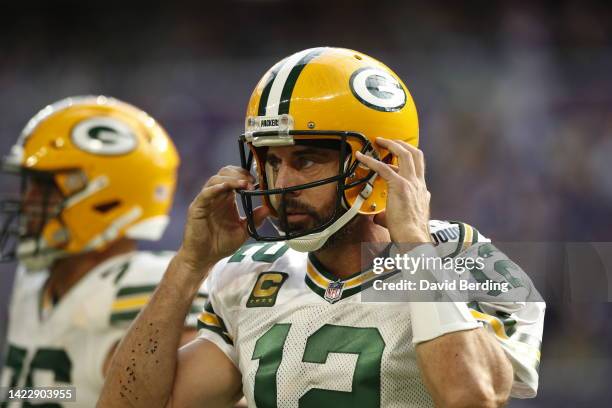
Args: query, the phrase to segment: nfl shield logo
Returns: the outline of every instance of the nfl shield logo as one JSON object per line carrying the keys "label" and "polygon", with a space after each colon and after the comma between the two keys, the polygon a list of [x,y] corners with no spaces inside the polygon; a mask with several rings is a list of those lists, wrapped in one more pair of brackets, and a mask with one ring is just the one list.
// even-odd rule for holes
{"label": "nfl shield logo", "polygon": [[334,282],[330,282],[326,290],[324,295],[324,299],[333,304],[341,298],[343,290],[344,283],[340,281],[336,281]]}

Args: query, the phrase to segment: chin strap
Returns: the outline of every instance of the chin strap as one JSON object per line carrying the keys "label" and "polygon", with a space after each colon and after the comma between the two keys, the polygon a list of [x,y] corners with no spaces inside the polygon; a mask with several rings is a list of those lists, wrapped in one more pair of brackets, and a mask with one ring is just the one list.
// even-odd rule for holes
{"label": "chin strap", "polygon": [[329,238],[331,236],[344,226],[357,215],[364,201],[371,195],[373,188],[373,183],[378,174],[374,173],[367,182],[349,210],[340,217],[331,225],[323,231],[288,240],[287,244],[290,248],[300,252],[312,252],[321,248]]}

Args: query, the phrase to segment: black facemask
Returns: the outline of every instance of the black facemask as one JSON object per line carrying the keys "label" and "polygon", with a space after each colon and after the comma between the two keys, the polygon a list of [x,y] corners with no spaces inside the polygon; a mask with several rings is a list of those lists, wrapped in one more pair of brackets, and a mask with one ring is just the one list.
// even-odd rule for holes
{"label": "black facemask", "polygon": [[[39,244],[45,226],[50,219],[58,216],[61,211],[62,203],[51,203],[51,197],[57,190],[52,173],[22,169],[15,171],[5,171],[6,175],[19,177],[19,187],[13,193],[5,192],[3,197],[0,201],[0,227],[0,262],[10,262],[16,260],[17,254],[17,247],[20,241],[27,239],[32,239]],[[27,197],[28,192],[35,184],[37,191],[36,197]],[[37,247],[31,255],[37,255],[41,249]]]}
{"label": "black facemask", "polygon": [[[255,176],[260,180],[253,190],[238,190],[247,221],[249,235],[256,240],[268,242],[283,241],[322,231],[329,227],[345,212],[344,193],[347,189],[353,188],[367,182],[373,173],[349,183],[345,182],[355,171],[358,164],[357,160],[350,160],[352,151],[348,140],[352,138],[358,141],[362,147],[360,152],[365,153],[372,150],[370,142],[364,135],[355,132],[335,131],[287,131],[282,136],[305,136],[309,138],[296,138],[293,143],[301,145],[311,145],[315,147],[333,149],[338,151],[339,162],[338,175],[304,184],[285,188],[268,188],[264,167]],[[298,191],[324,185],[330,183],[337,183],[335,204],[329,214],[312,213],[313,209],[292,198],[292,193]],[[264,235],[257,231],[254,220],[253,211],[259,203],[273,208],[276,213],[276,228],[280,233],[276,235]],[[253,170],[253,158],[257,155],[257,164],[265,163],[265,157],[266,147],[253,147],[244,133],[239,140],[239,147],[242,167],[248,171]],[[297,209],[308,214],[314,219],[314,226],[309,228],[289,223],[286,213]],[[252,138],[281,136],[279,132],[273,131],[259,131],[248,135]]]}

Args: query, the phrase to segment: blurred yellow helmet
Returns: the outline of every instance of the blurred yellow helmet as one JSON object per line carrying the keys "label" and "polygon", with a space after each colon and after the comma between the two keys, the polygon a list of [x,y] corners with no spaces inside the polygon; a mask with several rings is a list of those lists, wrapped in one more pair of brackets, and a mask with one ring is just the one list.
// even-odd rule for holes
{"label": "blurred yellow helmet", "polygon": [[[19,171],[23,180],[33,177],[36,181],[46,180],[61,194],[61,203],[50,205],[48,197],[40,196],[39,211],[39,224],[32,229],[25,190],[16,206],[19,222],[16,255],[29,269],[39,269],[47,267],[57,258],[90,251],[99,251],[120,238],[159,240],[169,221],[168,215],[174,195],[179,159],[176,149],[164,129],[149,115],[136,107],[112,98],[103,96],[80,96],[64,99],[46,107],[30,120],[5,160],[5,169]],[[9,233],[10,227],[5,226],[3,235]],[[7,240],[4,236],[1,243],[6,244]]]}
{"label": "blurred yellow helmet", "polygon": [[[385,210],[387,189],[386,182],[358,163],[354,154],[359,151],[387,162],[394,162],[395,158],[387,151],[373,144],[376,137],[405,141],[414,146],[418,146],[419,134],[416,108],[408,89],[397,75],[382,63],[362,53],[348,49],[323,47],[304,50],[287,57],[273,66],[261,79],[253,92],[247,107],[245,132],[241,137],[241,157],[244,168],[256,169],[259,185],[255,191],[239,190],[247,217],[250,236],[263,241],[287,240],[290,246],[299,251],[313,251],[321,247],[328,238],[357,214],[376,214]],[[326,183],[337,183],[338,199],[334,215],[316,228],[294,233],[281,232],[280,236],[263,236],[257,231],[252,215],[254,197],[262,198],[275,218],[282,218],[283,196],[288,192],[317,186]],[[302,143],[311,143],[338,147],[342,166],[337,177],[283,189],[274,189],[266,170],[261,147],[286,146]]]}

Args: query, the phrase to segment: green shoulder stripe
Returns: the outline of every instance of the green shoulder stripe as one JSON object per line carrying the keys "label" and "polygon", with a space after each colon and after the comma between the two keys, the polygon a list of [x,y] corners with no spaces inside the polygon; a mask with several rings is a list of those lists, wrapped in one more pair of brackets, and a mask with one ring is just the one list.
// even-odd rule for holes
{"label": "green shoulder stripe", "polygon": [[154,292],[158,285],[142,285],[140,286],[132,286],[121,288],[117,293],[117,298],[125,296],[148,294]]}
{"label": "green shoulder stripe", "polygon": [[111,325],[128,321],[131,321],[135,319],[138,314],[140,310],[133,310],[135,311],[120,312],[112,313],[110,317],[110,321]]}
{"label": "green shoulder stripe", "polygon": [[479,233],[477,229],[473,227],[472,226],[473,232],[473,234],[472,245],[477,243],[479,239]]}
{"label": "green shoulder stripe", "polygon": [[226,343],[233,346],[234,345],[233,341],[227,332],[220,328],[212,325],[209,325],[205,323],[198,319],[197,328],[199,330],[205,329],[213,332],[220,336]]}
{"label": "green shoulder stripe", "polygon": [[111,306],[110,324],[114,324],[133,320],[141,310],[146,306],[157,286],[155,285],[143,285],[139,286],[129,286],[121,288],[117,291],[116,297]]}
{"label": "green shoulder stripe", "polygon": [[205,302],[209,301],[208,300],[208,295],[205,293],[200,292],[196,296],[190,307],[189,315],[190,314],[198,314],[202,312],[204,308]]}
{"label": "green shoulder stripe", "polygon": [[201,313],[198,319],[197,326],[198,330],[205,329],[209,330],[217,334],[228,344],[233,345],[233,341],[227,330],[226,326],[222,318],[216,314],[214,310],[210,301],[208,301],[204,308],[204,312]]}
{"label": "green shoulder stripe", "polygon": [[[501,311],[496,311],[494,316],[490,314],[484,312],[477,301],[473,301],[466,304],[468,307],[483,315],[488,316],[487,319],[496,319],[501,323],[503,330],[507,337],[512,337],[516,332],[516,327],[517,321],[513,318],[511,314]],[[484,323],[490,324],[491,323],[487,320]],[[484,321],[477,317],[476,317],[477,320]]]}
{"label": "green shoulder stripe", "polygon": [[445,259],[449,258],[453,258],[460,254],[462,251],[466,250],[471,246],[479,242],[480,235],[477,229],[470,225],[466,223],[457,221],[450,221],[459,227],[459,238],[455,249],[452,254],[448,255]]}
{"label": "green shoulder stripe", "polygon": [[196,296],[196,300],[202,300],[206,301],[208,298],[209,297],[207,293],[201,292],[199,292]]}

